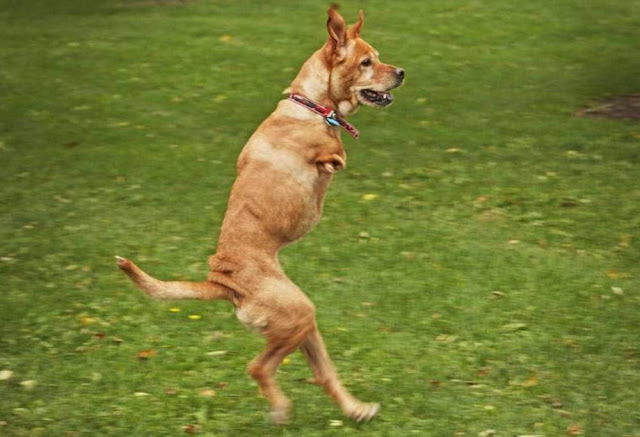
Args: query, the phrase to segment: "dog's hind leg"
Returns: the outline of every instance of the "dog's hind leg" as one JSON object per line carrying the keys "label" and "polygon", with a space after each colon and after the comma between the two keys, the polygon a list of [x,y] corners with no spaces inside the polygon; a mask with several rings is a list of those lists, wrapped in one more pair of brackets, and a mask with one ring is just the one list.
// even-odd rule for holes
{"label": "dog's hind leg", "polygon": [[267,349],[252,362],[248,369],[250,375],[256,381],[260,388],[261,393],[266,397],[271,406],[271,418],[273,422],[279,425],[287,423],[290,409],[290,402],[280,389],[277,384],[275,377],[277,369],[285,357],[295,350],[289,347],[282,347],[270,342],[267,346]]}
{"label": "dog's hind leg", "polygon": [[366,421],[372,419],[378,411],[380,406],[376,403],[365,403],[358,400],[345,389],[339,380],[334,367],[329,357],[320,332],[316,328],[309,333],[300,348],[307,360],[314,373],[316,383],[323,386],[335,401],[339,404],[346,415],[357,421]]}
{"label": "dog's hind leg", "polygon": [[131,261],[125,258],[120,257],[116,257],[117,264],[120,269],[129,276],[132,281],[146,294],[153,299],[165,300],[180,299],[197,299],[204,300],[223,299],[232,301],[233,291],[221,284],[210,281],[197,282],[175,281],[162,281],[152,277],[141,269]]}

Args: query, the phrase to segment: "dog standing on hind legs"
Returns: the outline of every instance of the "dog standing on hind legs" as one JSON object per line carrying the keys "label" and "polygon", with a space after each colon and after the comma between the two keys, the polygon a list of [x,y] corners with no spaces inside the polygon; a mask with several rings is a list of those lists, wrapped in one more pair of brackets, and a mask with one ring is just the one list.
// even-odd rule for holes
{"label": "dog standing on hind legs", "polygon": [[377,51],[360,37],[364,16],[361,10],[355,24],[347,27],[343,17],[332,7],[328,12],[327,30],[329,36],[327,42],[307,60],[287,90],[288,98],[279,102],[276,109],[258,128],[242,150],[237,163],[237,177],[231,190],[216,253],[209,258],[210,273],[204,282],[162,281],[151,277],[128,259],[117,257],[118,266],[150,297],[156,299],[226,299],[234,305],[237,318],[249,328],[264,335],[267,340],[266,350],[249,365],[249,371],[270,403],[272,419],[277,423],[286,423],[291,405],[275,381],[276,370],[284,358],[297,349],[301,350],[313,371],[316,382],[324,387],[347,415],[357,421],[370,420],[377,412],[380,404],[360,402],[343,387],[330,360],[315,320],[315,308],[307,296],[285,275],[278,259],[279,250],[305,235],[320,219],[325,195],[334,173],[346,167],[346,157],[340,137],[342,128],[357,139],[358,131],[343,118],[353,113],[362,105],[377,107],[388,106],[394,98],[388,91],[404,83],[404,70],[381,62]]}

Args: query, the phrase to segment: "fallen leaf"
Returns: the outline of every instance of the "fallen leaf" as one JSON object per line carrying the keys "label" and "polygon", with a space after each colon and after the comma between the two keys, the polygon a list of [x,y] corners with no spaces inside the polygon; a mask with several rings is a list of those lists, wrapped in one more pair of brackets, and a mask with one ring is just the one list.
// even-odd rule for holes
{"label": "fallen leaf", "polygon": [[478,376],[486,376],[490,373],[491,369],[488,367],[483,367],[477,370],[479,371],[476,372]]}
{"label": "fallen leaf", "polygon": [[343,421],[341,420],[330,420],[329,423],[330,426],[334,427],[338,427],[343,426]]}
{"label": "fallen leaf", "polygon": [[149,359],[147,358],[153,357],[157,355],[157,353],[155,350],[151,349],[147,349],[139,351],[137,355],[139,359],[144,360]]}
{"label": "fallen leaf", "polygon": [[150,396],[150,394],[145,392],[135,392],[133,395],[136,397],[146,397]]}
{"label": "fallen leaf", "polygon": [[531,376],[520,385],[525,388],[533,387],[539,384],[539,380],[537,376],[534,372]]}
{"label": "fallen leaf", "polygon": [[461,149],[456,147],[454,147],[446,150],[446,153],[457,153],[461,152]]}
{"label": "fallen leaf", "polygon": [[618,287],[611,287],[612,292],[616,295],[620,296],[624,295],[624,290],[622,288]]}
{"label": "fallen leaf", "polygon": [[173,313],[177,313],[181,311],[181,309],[179,308],[170,308],[169,311]]}
{"label": "fallen leaf", "polygon": [[173,396],[177,395],[177,390],[173,388],[168,388],[165,390],[165,394],[168,396]]}
{"label": "fallen leaf", "polygon": [[627,273],[622,273],[614,269],[608,269],[606,273],[609,278],[614,279],[627,279],[631,276]]}
{"label": "fallen leaf", "polygon": [[581,426],[578,424],[572,424],[574,425],[570,425],[567,429],[567,435],[570,436],[580,435],[581,433]]}
{"label": "fallen leaf", "polygon": [[225,350],[218,350],[214,351],[211,351],[206,353],[207,356],[221,356],[227,354],[227,351]]}
{"label": "fallen leaf", "polygon": [[198,431],[198,429],[196,425],[190,424],[191,425],[187,425],[183,426],[183,430],[188,434],[196,434]]}
{"label": "fallen leaf", "polygon": [[207,397],[214,397],[216,396],[216,392],[213,390],[209,389],[205,389],[200,391],[200,396]]}
{"label": "fallen leaf", "polygon": [[85,326],[88,325],[95,323],[96,321],[95,319],[87,316],[84,316],[80,318],[80,323]]}
{"label": "fallen leaf", "polygon": [[362,195],[362,200],[367,201],[375,200],[375,199],[379,197],[377,194],[370,193]]}
{"label": "fallen leaf", "polygon": [[282,365],[289,365],[291,362],[291,358],[289,357],[285,357],[282,362]]}
{"label": "fallen leaf", "polygon": [[226,382],[221,381],[216,384],[216,387],[220,389],[223,389],[228,386],[228,383]]}
{"label": "fallen leaf", "polygon": [[13,371],[9,370],[3,370],[1,371],[0,372],[0,381],[3,381],[8,380],[12,378],[14,374]]}
{"label": "fallen leaf", "polygon": [[623,235],[620,239],[618,246],[622,248],[627,248],[630,246],[631,242],[631,236],[629,235]]}
{"label": "fallen leaf", "polygon": [[222,35],[219,39],[220,42],[228,43],[232,41],[233,37],[231,35],[225,34],[226,35]]}
{"label": "fallen leaf", "polygon": [[191,320],[199,320],[203,317],[201,315],[195,314],[191,314],[187,316]]}

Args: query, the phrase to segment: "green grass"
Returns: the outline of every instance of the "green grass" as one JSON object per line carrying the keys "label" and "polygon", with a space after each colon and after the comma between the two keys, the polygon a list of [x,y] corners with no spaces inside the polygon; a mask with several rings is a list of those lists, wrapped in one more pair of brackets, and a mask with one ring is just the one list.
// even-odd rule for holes
{"label": "green grass", "polygon": [[[367,11],[364,37],[380,51],[383,60],[406,68],[408,79],[388,111],[363,110],[350,120],[362,131],[358,142],[343,135],[350,163],[330,188],[323,220],[311,234],[281,254],[286,270],[317,305],[319,323],[343,381],[357,396],[384,404],[374,422],[358,425],[346,420],[319,388],[303,382],[311,373],[297,352],[278,377],[295,406],[293,423],[281,429],[267,424],[267,406],[244,370],[263,342],[240,327],[226,303],[149,302],[116,270],[112,255],[129,256],[158,277],[200,279],[206,274],[206,256],[213,252],[239,150],[257,125],[273,108],[300,65],[325,39],[324,2],[206,1],[141,7],[130,2],[33,1],[0,1],[0,327],[0,368],[14,373],[0,384],[0,434],[11,436],[176,436],[193,424],[201,435],[380,435],[476,436],[491,429],[498,436],[537,435],[640,436],[640,124],[573,117],[574,110],[602,97],[640,92],[640,1],[589,0],[396,2],[344,2],[342,12],[352,21],[361,6]],[[145,361],[137,357],[144,349],[156,352]],[[216,397],[201,396],[204,389],[216,390]]]}

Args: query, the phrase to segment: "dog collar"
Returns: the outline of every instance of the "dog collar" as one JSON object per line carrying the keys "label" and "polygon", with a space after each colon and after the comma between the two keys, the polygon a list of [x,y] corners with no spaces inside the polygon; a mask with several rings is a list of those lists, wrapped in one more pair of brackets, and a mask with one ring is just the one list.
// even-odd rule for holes
{"label": "dog collar", "polygon": [[292,93],[288,95],[288,100],[292,101],[322,116],[327,124],[335,127],[340,126],[346,130],[354,139],[358,139],[359,135],[359,131],[352,125],[342,118],[337,115],[336,111],[328,107],[319,104],[299,94]]}

